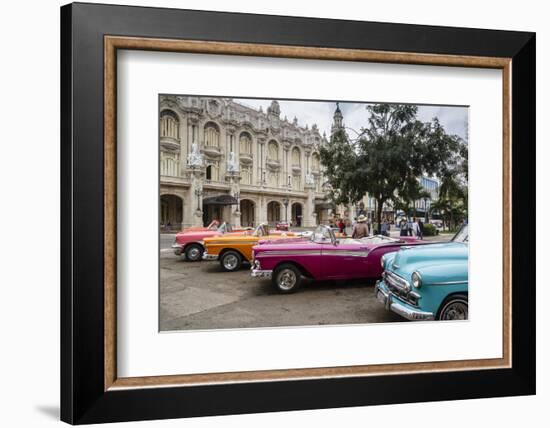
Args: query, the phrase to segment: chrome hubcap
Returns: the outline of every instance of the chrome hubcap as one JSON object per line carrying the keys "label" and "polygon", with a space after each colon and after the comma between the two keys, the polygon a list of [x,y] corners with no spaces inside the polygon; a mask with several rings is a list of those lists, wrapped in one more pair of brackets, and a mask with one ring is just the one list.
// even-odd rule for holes
{"label": "chrome hubcap", "polygon": [[229,254],[224,257],[223,266],[228,270],[233,270],[237,267],[238,261],[237,257],[233,254]]}
{"label": "chrome hubcap", "polygon": [[284,290],[289,290],[293,288],[296,282],[296,277],[295,273],[291,270],[283,270],[279,276],[279,287]]}
{"label": "chrome hubcap", "polygon": [[463,302],[458,301],[456,302],[451,302],[445,309],[442,318],[444,320],[466,320],[468,315],[468,309],[467,305]]}
{"label": "chrome hubcap", "polygon": [[194,247],[194,248],[191,249],[188,254],[189,254],[189,258],[192,260],[197,260],[200,255],[200,251],[199,249]]}

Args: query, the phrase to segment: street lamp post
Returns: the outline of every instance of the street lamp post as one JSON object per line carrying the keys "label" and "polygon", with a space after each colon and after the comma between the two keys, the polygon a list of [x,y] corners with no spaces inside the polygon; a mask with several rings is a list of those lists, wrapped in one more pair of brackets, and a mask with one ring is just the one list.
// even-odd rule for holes
{"label": "street lamp post", "polygon": [[201,197],[203,193],[201,189],[195,189],[195,194],[197,197],[197,211],[202,211],[200,207],[200,197]]}
{"label": "street lamp post", "polygon": [[237,213],[240,212],[240,193],[238,192],[237,191],[234,195],[234,196],[237,201],[237,209],[236,211]]}

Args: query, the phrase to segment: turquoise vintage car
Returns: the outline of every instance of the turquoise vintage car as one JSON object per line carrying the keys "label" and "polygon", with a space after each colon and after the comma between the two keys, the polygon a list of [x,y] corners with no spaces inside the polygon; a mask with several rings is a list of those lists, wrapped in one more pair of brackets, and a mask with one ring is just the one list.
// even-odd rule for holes
{"label": "turquoise vintage car", "polygon": [[450,242],[414,247],[404,247],[399,251],[385,254],[381,259],[381,263],[384,270],[382,277],[376,284],[375,289],[376,297],[386,308],[410,320],[463,320],[468,319],[468,226],[464,225]]}

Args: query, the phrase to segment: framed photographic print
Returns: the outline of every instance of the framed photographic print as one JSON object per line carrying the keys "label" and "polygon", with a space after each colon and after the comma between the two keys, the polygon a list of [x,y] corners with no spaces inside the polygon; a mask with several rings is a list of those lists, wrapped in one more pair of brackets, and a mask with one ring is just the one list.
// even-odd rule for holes
{"label": "framed photographic print", "polygon": [[74,424],[535,394],[535,241],[523,226],[535,223],[535,35],[531,33],[71,3],[61,8],[62,99],[62,291],[61,312],[62,420]]}

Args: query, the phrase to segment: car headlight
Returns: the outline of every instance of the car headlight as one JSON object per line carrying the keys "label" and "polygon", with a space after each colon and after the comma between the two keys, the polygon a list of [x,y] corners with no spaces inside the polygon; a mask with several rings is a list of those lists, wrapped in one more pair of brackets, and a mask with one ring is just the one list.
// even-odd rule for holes
{"label": "car headlight", "polygon": [[385,256],[383,255],[380,260],[381,266],[383,270],[385,267]]}
{"label": "car headlight", "polygon": [[412,285],[416,288],[420,288],[422,284],[422,279],[421,275],[417,272],[415,270],[412,275]]}

